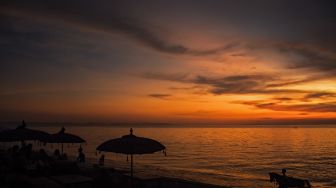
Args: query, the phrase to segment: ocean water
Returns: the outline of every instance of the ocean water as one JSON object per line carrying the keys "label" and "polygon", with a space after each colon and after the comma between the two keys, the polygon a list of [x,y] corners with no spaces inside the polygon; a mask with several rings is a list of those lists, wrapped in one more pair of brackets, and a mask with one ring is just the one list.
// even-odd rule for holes
{"label": "ocean water", "polygon": [[[287,169],[287,175],[301,178],[309,179],[313,187],[336,187],[336,128],[134,128],[134,134],[138,136],[153,138],[164,144],[167,148],[167,157],[162,152],[145,155],[135,155],[134,160],[135,175],[142,176],[163,176],[174,177],[201,182],[236,187],[275,187],[269,180],[268,172],[281,172],[282,167]],[[66,131],[82,136],[88,143],[83,145],[86,156],[94,163],[98,162],[100,154],[95,152],[95,148],[101,143],[109,139],[119,137],[129,133],[129,128],[101,127],[68,127]],[[130,164],[126,159],[126,155],[110,153],[105,153],[107,165],[119,169],[128,170]],[[64,150],[70,155],[76,155],[78,145],[66,145]],[[50,132],[57,132],[59,128],[53,127],[38,128]],[[56,144],[50,145],[46,147],[51,150],[60,147]]]}

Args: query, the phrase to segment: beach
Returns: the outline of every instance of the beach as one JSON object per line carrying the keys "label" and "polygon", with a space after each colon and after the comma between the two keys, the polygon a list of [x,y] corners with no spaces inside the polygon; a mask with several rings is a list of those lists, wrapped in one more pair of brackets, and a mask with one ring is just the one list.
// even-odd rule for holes
{"label": "beach", "polygon": [[[39,162],[40,159],[39,152],[33,151],[29,157],[25,158],[22,152],[14,153],[11,147],[2,147],[0,150],[0,157],[1,161],[0,166],[1,172],[0,187],[5,188],[19,188],[23,187],[28,188],[42,188],[46,187],[53,188],[103,188],[111,187],[150,188],[176,188],[180,187],[187,188],[229,188],[225,186],[219,186],[181,179],[156,176],[139,176],[132,178],[129,175],[129,171],[121,170],[117,170],[111,167],[99,165],[88,162],[82,163],[77,161],[75,157],[72,156],[65,160],[61,160],[53,159],[52,154],[46,154],[50,157],[46,160],[43,160],[42,166]],[[32,161],[38,161],[36,163]]]}

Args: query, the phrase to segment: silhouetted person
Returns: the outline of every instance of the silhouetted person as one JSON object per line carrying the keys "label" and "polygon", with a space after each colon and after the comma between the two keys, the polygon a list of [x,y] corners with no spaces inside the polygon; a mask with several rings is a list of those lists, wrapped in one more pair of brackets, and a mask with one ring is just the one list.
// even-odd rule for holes
{"label": "silhouetted person", "polygon": [[104,154],[102,155],[101,156],[99,160],[99,166],[104,166],[104,161],[105,155]]}
{"label": "silhouetted person", "polygon": [[79,147],[78,151],[79,154],[77,160],[79,162],[85,162],[85,155],[84,155],[82,147],[80,145],[80,149]]}
{"label": "silhouetted person", "polygon": [[11,155],[12,159],[17,157],[19,154],[19,146],[18,145],[14,145],[10,150]]}
{"label": "silhouetted person", "polygon": [[282,172],[283,176],[286,176],[286,169],[282,169]]}
{"label": "silhouetted person", "polygon": [[49,163],[49,157],[44,149],[40,149],[38,155],[38,159],[36,165],[38,170],[42,170],[42,171],[50,166]]}
{"label": "silhouetted person", "polygon": [[43,161],[47,161],[48,160],[48,156],[45,150],[44,149],[40,149],[39,152],[39,160]]}
{"label": "silhouetted person", "polygon": [[11,168],[15,171],[22,172],[23,170],[23,168],[26,162],[25,154],[21,148],[17,145],[16,145],[12,147],[11,152],[11,160],[10,164]]}
{"label": "silhouetted person", "polygon": [[32,144],[28,144],[26,147],[25,153],[25,157],[29,160],[31,160],[32,152],[32,146],[33,148]]}
{"label": "silhouetted person", "polygon": [[83,151],[82,147],[80,146],[78,149],[78,151],[79,153]]}
{"label": "silhouetted person", "polygon": [[61,156],[61,160],[67,160],[68,158],[66,153],[63,153]]}
{"label": "silhouetted person", "polygon": [[21,127],[26,127],[26,124],[24,120],[23,119]]}
{"label": "silhouetted person", "polygon": [[282,169],[283,179],[284,184],[282,188],[287,188],[288,186],[288,179],[286,175],[286,171],[288,171],[286,169]]}
{"label": "silhouetted person", "polygon": [[57,149],[54,151],[54,155],[53,156],[55,160],[61,160],[61,155],[59,149]]}
{"label": "silhouetted person", "polygon": [[21,155],[25,155],[27,149],[27,145],[25,141],[23,141],[25,140],[21,141],[21,146],[19,150],[19,152]]}

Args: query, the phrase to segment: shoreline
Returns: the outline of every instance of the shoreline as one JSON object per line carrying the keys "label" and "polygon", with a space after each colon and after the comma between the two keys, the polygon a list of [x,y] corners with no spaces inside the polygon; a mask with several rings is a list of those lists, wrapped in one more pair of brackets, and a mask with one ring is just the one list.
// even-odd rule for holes
{"label": "shoreline", "polygon": [[[134,174],[134,178],[138,181],[145,181],[147,185],[148,184],[152,184],[148,187],[157,187],[154,185],[159,184],[163,184],[167,186],[168,187],[174,187],[178,184],[180,185],[176,187],[191,188],[230,188],[232,187],[221,185],[219,185],[190,180],[177,177],[173,177],[158,175],[154,173],[146,172],[138,172]],[[76,163],[80,166],[78,167],[88,170],[93,170],[97,168],[108,171],[111,170],[126,176],[129,178],[130,177],[130,173],[129,169],[125,168],[116,167],[109,163],[105,163],[105,165],[100,167],[97,163],[93,163],[97,159],[91,158],[87,158],[86,162],[84,163]],[[70,155],[69,159],[73,160],[77,159],[74,156]]]}
{"label": "shoreline", "polygon": [[[25,165],[22,167],[28,168],[23,171],[17,171],[9,166],[6,167],[6,164],[2,164],[2,169],[7,169],[7,171],[3,171],[3,177],[7,182],[0,183],[1,186],[14,187],[10,184],[19,184],[19,188],[25,185],[36,188],[49,187],[68,187],[65,182],[70,182],[75,183],[88,185],[93,188],[102,188],[107,186],[104,185],[110,185],[107,187],[131,187],[152,188],[158,187],[163,188],[173,188],[177,187],[190,188],[229,188],[231,187],[205,183],[178,178],[160,176],[146,172],[146,175],[139,173],[134,175],[134,179],[132,181],[128,171],[115,167],[107,163],[103,166],[99,166],[98,164],[94,163],[95,159],[93,158],[89,158],[83,163],[76,162],[76,157],[73,155],[69,155],[67,160],[55,160],[51,161],[50,166],[53,167],[52,173],[38,173],[34,172],[34,168],[26,167],[30,165]],[[10,155],[7,151],[8,147],[1,147],[1,157],[5,158]],[[50,151],[47,151],[48,156],[52,156]],[[11,157],[6,159],[12,160]],[[33,153],[37,153],[36,149]],[[130,183],[135,185],[130,186]]]}

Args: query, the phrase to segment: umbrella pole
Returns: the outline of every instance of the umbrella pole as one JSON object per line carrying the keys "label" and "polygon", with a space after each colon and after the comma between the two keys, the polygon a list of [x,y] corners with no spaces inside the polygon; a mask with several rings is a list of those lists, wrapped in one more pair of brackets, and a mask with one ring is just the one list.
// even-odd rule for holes
{"label": "umbrella pole", "polygon": [[63,144],[62,142],[61,151],[62,156],[63,154]]}
{"label": "umbrella pole", "polygon": [[133,188],[133,154],[131,154],[131,185]]}

